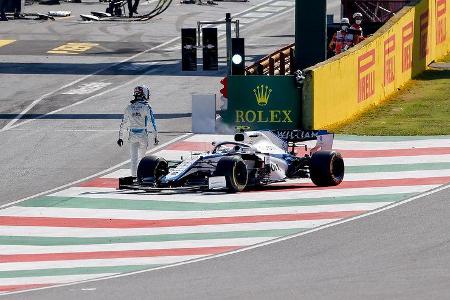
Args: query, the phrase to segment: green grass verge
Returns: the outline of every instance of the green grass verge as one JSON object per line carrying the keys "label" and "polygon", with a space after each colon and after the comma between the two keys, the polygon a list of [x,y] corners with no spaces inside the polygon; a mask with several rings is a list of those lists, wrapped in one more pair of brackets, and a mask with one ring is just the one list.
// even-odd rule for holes
{"label": "green grass verge", "polygon": [[[441,70],[434,69],[426,71],[416,78],[412,80],[398,92],[380,105],[358,116],[350,122],[332,129],[336,133],[358,135],[401,135],[405,136],[414,135],[450,135],[450,70]],[[442,60],[445,61],[450,61],[450,55]]]}

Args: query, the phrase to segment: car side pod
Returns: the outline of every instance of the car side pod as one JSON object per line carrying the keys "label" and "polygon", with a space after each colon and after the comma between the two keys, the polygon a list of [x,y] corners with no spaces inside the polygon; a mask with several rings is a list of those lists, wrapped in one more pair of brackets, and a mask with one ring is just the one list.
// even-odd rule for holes
{"label": "car side pod", "polygon": [[340,153],[333,151],[319,151],[314,153],[311,157],[310,168],[310,177],[314,184],[318,186],[334,186],[338,185],[343,181],[345,170],[344,161]]}

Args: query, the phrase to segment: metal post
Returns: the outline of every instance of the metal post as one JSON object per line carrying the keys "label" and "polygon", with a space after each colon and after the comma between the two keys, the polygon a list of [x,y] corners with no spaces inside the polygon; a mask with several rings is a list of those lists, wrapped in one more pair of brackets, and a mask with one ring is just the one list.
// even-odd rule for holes
{"label": "metal post", "polygon": [[285,60],[285,56],[284,52],[280,52],[279,60],[280,62],[279,69],[279,73],[280,71],[279,75],[285,75],[285,65],[286,61]]}
{"label": "metal post", "polygon": [[275,69],[275,60],[271,57],[269,57],[269,75],[274,75]]}
{"label": "metal post", "polygon": [[226,19],[225,17],[226,27],[226,50],[227,70],[227,74],[230,75],[231,75],[231,41],[232,36],[231,29],[231,15],[230,13],[226,13]]}
{"label": "metal post", "polygon": [[201,22],[199,21],[197,21],[197,46],[201,46]]}
{"label": "metal post", "polygon": [[295,68],[302,70],[325,60],[327,51],[327,40],[326,9],[326,0],[295,0]]}

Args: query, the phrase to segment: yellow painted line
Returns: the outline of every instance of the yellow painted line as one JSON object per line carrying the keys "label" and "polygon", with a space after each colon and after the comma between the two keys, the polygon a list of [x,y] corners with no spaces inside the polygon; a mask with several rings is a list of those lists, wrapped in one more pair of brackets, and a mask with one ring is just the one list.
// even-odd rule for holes
{"label": "yellow painted line", "polygon": [[78,52],[72,52],[61,50],[51,50],[46,53],[53,54],[62,54],[75,55],[80,53]]}
{"label": "yellow painted line", "polygon": [[62,45],[47,52],[47,53],[54,54],[68,54],[70,55],[83,53],[83,52],[87,51],[96,46],[98,46],[98,44],[94,43],[69,43]]}
{"label": "yellow painted line", "polygon": [[0,40],[0,47],[2,47],[12,43],[16,41],[17,40]]}

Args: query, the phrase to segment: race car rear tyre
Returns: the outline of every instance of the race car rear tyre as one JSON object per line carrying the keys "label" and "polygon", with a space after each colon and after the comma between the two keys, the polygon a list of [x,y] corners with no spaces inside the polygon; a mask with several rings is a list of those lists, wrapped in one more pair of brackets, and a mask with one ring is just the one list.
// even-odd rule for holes
{"label": "race car rear tyre", "polygon": [[168,174],[169,170],[167,161],[163,158],[155,156],[147,156],[142,158],[138,165],[137,174],[137,179],[139,184],[146,183],[157,183],[159,179],[163,176]]}
{"label": "race car rear tyre", "polygon": [[340,153],[333,151],[318,151],[312,155],[311,159],[310,168],[310,177],[314,184],[318,186],[335,186],[340,184],[344,178],[344,174],[345,168],[343,159]]}
{"label": "race car rear tyre", "polygon": [[224,157],[220,159],[216,167],[215,176],[224,176],[226,180],[227,188],[227,192],[233,193],[240,192],[244,190],[247,184],[248,180],[248,172],[247,167],[245,163],[241,158],[237,156],[231,157]]}

